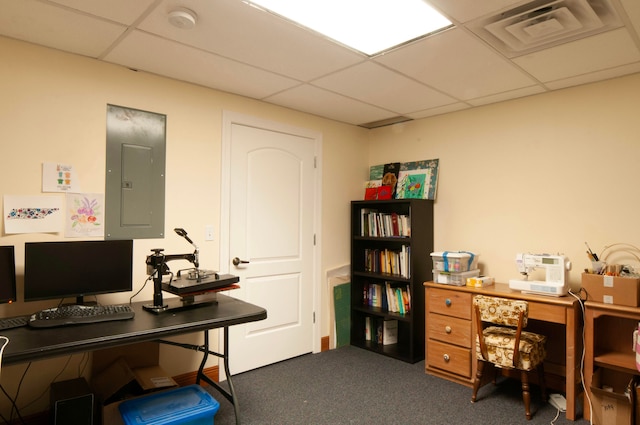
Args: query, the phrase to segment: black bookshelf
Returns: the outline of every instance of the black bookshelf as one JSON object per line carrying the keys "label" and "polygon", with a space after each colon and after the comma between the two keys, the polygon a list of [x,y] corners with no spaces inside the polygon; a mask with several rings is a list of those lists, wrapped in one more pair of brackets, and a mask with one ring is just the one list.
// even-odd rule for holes
{"label": "black bookshelf", "polygon": [[[430,254],[433,250],[433,201],[418,199],[403,200],[351,201],[351,345],[412,363],[422,360],[425,356],[425,343],[424,282],[433,280]],[[409,221],[410,235],[393,234],[393,230],[385,232],[371,232],[371,226],[363,226],[363,220],[370,222],[372,212],[378,223],[387,222],[386,229],[394,229],[393,218],[406,217]],[[397,342],[388,344],[378,339],[378,328],[385,321],[397,321]],[[389,311],[396,308],[387,297],[387,287],[392,288],[391,297],[398,288],[406,293],[404,298],[410,299],[408,311]],[[384,270],[379,258],[396,265],[392,270]],[[400,261],[400,255],[403,251],[409,258],[404,262]],[[372,297],[377,299],[377,305],[373,305]],[[405,267],[397,267],[398,262],[402,262]],[[381,291],[372,290],[377,286]]]}

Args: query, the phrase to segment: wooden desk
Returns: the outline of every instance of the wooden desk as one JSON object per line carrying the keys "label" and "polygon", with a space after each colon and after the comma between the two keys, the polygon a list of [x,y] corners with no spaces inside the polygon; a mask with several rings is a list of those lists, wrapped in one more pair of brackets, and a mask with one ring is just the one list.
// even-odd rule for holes
{"label": "wooden desk", "polygon": [[426,355],[425,372],[471,387],[476,373],[477,365],[475,354],[475,329],[472,316],[472,297],[477,294],[525,300],[529,302],[529,330],[547,335],[547,358],[545,362],[546,382],[548,387],[566,392],[567,406],[566,417],[571,420],[576,420],[576,400],[578,395],[580,382],[580,363],[579,354],[581,350],[579,304],[577,299],[571,296],[558,297],[528,294],[512,290],[505,284],[497,284],[482,288],[462,287],[425,282]]}
{"label": "wooden desk", "polygon": [[[640,318],[640,308],[600,303],[587,300],[585,304],[585,356],[584,373],[585,387],[593,401],[593,398],[590,391],[593,373],[597,368],[607,369],[631,376],[640,374],[635,363],[635,353],[632,349],[633,331],[637,329]],[[584,416],[588,421],[591,417],[591,407],[588,402],[584,402]]]}
{"label": "wooden desk", "polygon": [[[143,310],[143,305],[149,304],[149,301],[131,303],[136,315],[133,319],[80,325],[74,325],[51,328],[36,328],[24,327],[3,331],[3,335],[10,339],[5,349],[2,360],[4,365],[20,363],[82,352],[147,341],[158,341],[203,352],[204,356],[197,374],[197,383],[202,379],[220,391],[234,406],[237,424],[239,421],[238,405],[229,370],[228,327],[233,325],[266,319],[267,313],[265,309],[225,295],[217,294],[217,302],[212,304],[156,314]],[[209,354],[223,358],[229,392],[204,375],[204,365]],[[161,338],[193,332],[204,331],[205,344],[200,346],[162,341]],[[224,333],[223,354],[210,351],[208,329],[221,328]]]}

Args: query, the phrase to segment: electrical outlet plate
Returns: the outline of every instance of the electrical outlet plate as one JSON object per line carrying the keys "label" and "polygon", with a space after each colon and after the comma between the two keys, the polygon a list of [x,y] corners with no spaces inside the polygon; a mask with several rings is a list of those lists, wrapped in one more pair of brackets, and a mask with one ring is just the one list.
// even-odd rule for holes
{"label": "electrical outlet plate", "polygon": [[555,393],[549,395],[549,403],[556,408],[561,411],[564,412],[566,411],[566,400],[564,396],[560,394]]}
{"label": "electrical outlet plate", "polygon": [[213,241],[214,239],[214,232],[213,225],[206,225],[205,228],[205,240],[208,241]]}

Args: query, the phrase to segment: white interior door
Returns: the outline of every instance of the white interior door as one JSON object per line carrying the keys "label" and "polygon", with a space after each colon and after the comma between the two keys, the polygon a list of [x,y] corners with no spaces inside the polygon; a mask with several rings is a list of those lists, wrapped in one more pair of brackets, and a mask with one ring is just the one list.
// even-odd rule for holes
{"label": "white interior door", "polygon": [[[266,308],[267,320],[231,327],[229,340],[230,368],[232,374],[238,373],[314,351],[314,303],[317,247],[314,243],[316,222],[317,200],[315,159],[319,136],[298,131],[268,122],[258,122],[243,116],[225,114],[223,142],[223,163],[227,155],[229,167],[223,166],[223,181],[228,190],[228,219],[228,252],[220,255],[228,261],[228,272],[240,277],[240,289],[232,291],[230,295]],[[235,265],[234,258],[243,262]]]}

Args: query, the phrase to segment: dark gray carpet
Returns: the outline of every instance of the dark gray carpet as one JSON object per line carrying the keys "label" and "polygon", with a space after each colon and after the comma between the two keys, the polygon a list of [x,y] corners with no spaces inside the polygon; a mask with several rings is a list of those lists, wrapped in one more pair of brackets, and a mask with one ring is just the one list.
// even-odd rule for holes
{"label": "dark gray carpet", "polygon": [[[354,347],[348,346],[316,354],[310,354],[233,376],[233,383],[239,398],[241,423],[246,425],[329,424],[335,425],[416,424],[475,424],[479,425],[514,424],[588,424],[587,420],[568,421],[562,412],[554,423],[557,411],[553,406],[541,402],[538,387],[532,387],[532,410],[534,417],[530,422],[525,419],[519,380],[503,380],[496,386],[489,384],[480,389],[477,403],[470,403],[471,389],[424,373],[424,361],[414,364],[409,364]],[[214,419],[215,425],[236,424],[233,406],[213,389],[209,390],[220,403],[220,408]]]}

